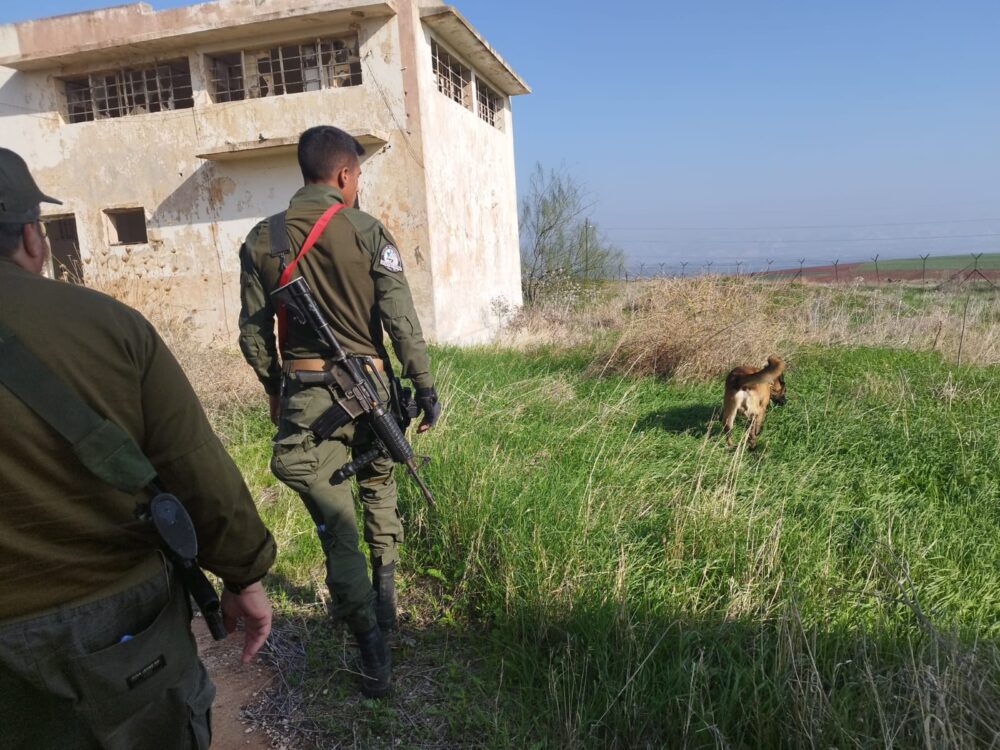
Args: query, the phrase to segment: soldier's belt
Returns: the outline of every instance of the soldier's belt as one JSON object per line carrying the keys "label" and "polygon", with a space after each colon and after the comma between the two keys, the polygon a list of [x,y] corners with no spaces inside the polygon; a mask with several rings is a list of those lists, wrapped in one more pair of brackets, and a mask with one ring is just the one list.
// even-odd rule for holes
{"label": "soldier's belt", "polygon": [[[317,358],[310,359],[296,359],[285,361],[282,367],[283,374],[287,375],[294,372],[306,371],[307,372],[322,372],[328,369],[329,361]],[[384,362],[379,358],[371,358],[376,370],[381,373],[385,372]]]}

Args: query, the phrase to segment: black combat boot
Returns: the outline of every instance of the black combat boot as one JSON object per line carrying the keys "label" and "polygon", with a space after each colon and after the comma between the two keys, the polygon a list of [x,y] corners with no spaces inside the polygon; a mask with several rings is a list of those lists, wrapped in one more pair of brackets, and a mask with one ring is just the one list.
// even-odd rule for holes
{"label": "black combat boot", "polygon": [[372,571],[373,587],[376,594],[375,611],[378,624],[383,633],[395,630],[397,623],[397,605],[394,576],[395,568],[395,561],[385,565],[375,565],[373,562]]}
{"label": "black combat boot", "polygon": [[355,634],[360,650],[362,666],[362,693],[369,698],[381,698],[387,695],[391,687],[391,658],[389,649],[378,626],[366,632]]}

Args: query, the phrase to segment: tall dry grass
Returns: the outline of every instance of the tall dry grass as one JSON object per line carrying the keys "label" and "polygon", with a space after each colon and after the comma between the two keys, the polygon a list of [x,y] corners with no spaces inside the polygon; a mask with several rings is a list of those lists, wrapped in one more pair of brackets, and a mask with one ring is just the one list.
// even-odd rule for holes
{"label": "tall dry grass", "polygon": [[939,352],[950,361],[983,365],[1000,363],[1000,294],[967,288],[926,290],[899,285],[888,287],[828,286],[716,277],[696,277],[642,281],[556,296],[515,314],[498,341],[502,345],[526,350],[542,344],[575,345],[594,340],[597,333],[602,344],[593,366],[594,371],[669,376],[684,382],[718,376],[737,364],[763,363],[772,352],[793,359],[798,348],[811,345],[877,346]]}

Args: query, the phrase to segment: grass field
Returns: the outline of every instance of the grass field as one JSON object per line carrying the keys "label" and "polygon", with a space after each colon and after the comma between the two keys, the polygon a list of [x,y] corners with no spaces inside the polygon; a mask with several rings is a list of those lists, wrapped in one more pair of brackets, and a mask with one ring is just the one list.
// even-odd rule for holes
{"label": "grass field", "polygon": [[396,690],[383,705],[357,698],[350,645],[323,613],[319,546],[298,501],[267,474],[270,428],[259,411],[229,410],[220,417],[220,429],[251,484],[280,543],[279,562],[267,583],[282,603],[272,654],[297,665],[285,679],[292,726],[321,747],[990,747],[1000,741],[1000,468],[1000,398],[997,367],[956,367],[935,354],[885,348],[809,346],[799,349],[788,374],[789,403],[770,412],[758,451],[725,451],[712,422],[722,391],[713,379],[681,384],[654,377],[593,376],[594,347],[433,351],[445,407],[441,426],[415,445],[435,458],[425,472],[441,509],[430,516],[412,487],[401,478],[401,504],[408,526],[401,600],[410,620],[395,640]]}
{"label": "grass field", "polygon": [[[958,271],[964,269],[972,269],[975,259],[969,254],[948,256],[935,256],[927,258],[926,271]],[[923,261],[918,257],[916,258],[879,260],[878,265],[880,271],[921,271],[923,267]],[[984,253],[978,262],[978,267],[983,270],[1000,270],[1000,253]],[[858,271],[874,271],[875,267],[874,263],[868,262],[858,267]]]}

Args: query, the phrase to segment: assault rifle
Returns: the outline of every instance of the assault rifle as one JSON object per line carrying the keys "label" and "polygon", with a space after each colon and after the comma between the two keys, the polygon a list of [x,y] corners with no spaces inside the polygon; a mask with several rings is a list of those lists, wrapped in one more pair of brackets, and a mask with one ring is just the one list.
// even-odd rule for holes
{"label": "assault rifle", "polygon": [[[319,440],[326,439],[342,426],[360,419],[367,424],[375,436],[374,447],[335,471],[329,481],[334,485],[345,481],[379,458],[386,457],[404,465],[431,509],[435,508],[434,498],[418,473],[416,457],[400,426],[400,421],[415,414],[406,414],[404,404],[399,418],[384,407],[384,402],[392,400],[390,389],[395,385],[386,382],[371,357],[348,355],[341,346],[319,308],[305,279],[300,276],[273,291],[271,296],[300,323],[309,326],[333,353],[328,368],[322,372],[296,372],[295,377],[301,384],[326,385],[334,395],[334,404],[308,427]],[[335,385],[343,395],[339,397]]]}

